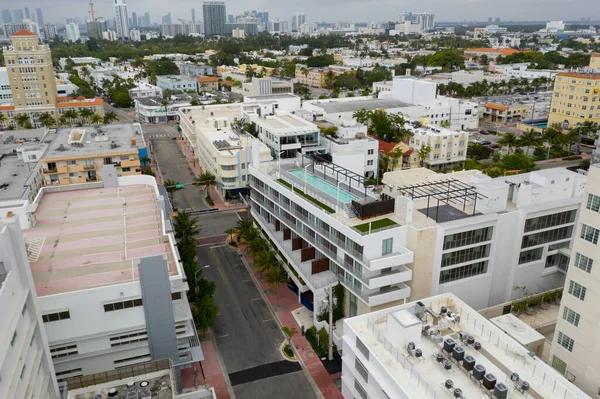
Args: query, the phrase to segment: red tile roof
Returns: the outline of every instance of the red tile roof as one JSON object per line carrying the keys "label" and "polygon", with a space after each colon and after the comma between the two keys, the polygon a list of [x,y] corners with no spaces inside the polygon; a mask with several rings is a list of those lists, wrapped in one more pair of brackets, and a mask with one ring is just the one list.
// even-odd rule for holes
{"label": "red tile roof", "polygon": [[216,77],[198,77],[197,80],[197,82],[201,83],[214,82],[218,82],[218,78]]}
{"label": "red tile roof", "polygon": [[582,73],[568,72],[561,72],[556,75],[560,76],[573,77],[577,78],[590,79],[600,79],[600,74],[586,73],[587,74]]}
{"label": "red tile roof", "polygon": [[396,146],[398,144],[393,142],[388,143],[383,141],[379,141],[378,151],[386,154],[392,152]]}
{"label": "red tile roof", "polygon": [[21,36],[37,36],[37,34],[25,29],[21,29],[23,30],[20,30],[11,35],[10,37]]}
{"label": "red tile roof", "polygon": [[89,107],[102,105],[104,102],[103,98],[98,98],[79,100],[79,97],[77,100],[60,102],[55,106],[58,108],[83,107]]}
{"label": "red tile roof", "polygon": [[469,48],[464,50],[465,55],[466,54],[473,53],[494,53],[504,55],[511,55],[517,53],[521,53],[519,52],[521,51],[510,48],[501,49],[487,48]]}

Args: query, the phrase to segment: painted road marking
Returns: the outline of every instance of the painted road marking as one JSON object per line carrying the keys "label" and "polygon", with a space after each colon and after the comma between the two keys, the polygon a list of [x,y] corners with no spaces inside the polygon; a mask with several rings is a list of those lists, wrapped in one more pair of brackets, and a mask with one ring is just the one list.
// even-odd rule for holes
{"label": "painted road marking", "polygon": [[255,298],[251,300],[254,301],[255,301],[263,299],[259,297],[260,298]]}
{"label": "painted road marking", "polygon": [[263,320],[262,322],[264,323],[272,321],[274,321],[274,319],[270,318],[272,319]]}
{"label": "painted road marking", "polygon": [[218,336],[217,339],[221,339],[222,338],[228,337],[228,334],[223,334],[225,335]]}

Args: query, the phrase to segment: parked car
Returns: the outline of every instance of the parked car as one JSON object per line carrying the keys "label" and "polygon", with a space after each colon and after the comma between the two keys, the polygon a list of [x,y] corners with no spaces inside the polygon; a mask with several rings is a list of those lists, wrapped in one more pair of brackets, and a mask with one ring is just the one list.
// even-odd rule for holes
{"label": "parked car", "polygon": [[482,135],[487,135],[490,133],[486,130],[481,130],[478,132]]}
{"label": "parked car", "polygon": [[495,149],[500,148],[500,144],[499,146],[497,143],[493,143],[489,145],[490,148]]}
{"label": "parked car", "polygon": [[493,144],[492,143],[492,142],[488,140],[480,140],[479,139],[478,144],[486,146],[487,145]]}

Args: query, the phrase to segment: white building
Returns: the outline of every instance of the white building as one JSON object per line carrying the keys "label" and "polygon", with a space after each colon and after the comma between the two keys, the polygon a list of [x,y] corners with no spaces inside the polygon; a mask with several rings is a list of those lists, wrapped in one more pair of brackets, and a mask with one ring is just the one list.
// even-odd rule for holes
{"label": "white building", "polygon": [[337,99],[309,100],[303,102],[303,109],[334,120],[340,119],[345,120],[353,119],[353,113],[363,108],[368,110],[383,109],[393,113],[401,113],[412,119],[428,118],[429,124],[438,126],[443,122],[449,122],[451,130],[461,130],[476,129],[478,125],[478,105],[470,101],[436,95],[437,83],[426,79],[418,79],[408,76],[398,76],[393,79],[390,91],[384,90],[389,84],[385,83],[372,86],[375,92],[379,91],[379,98],[367,97],[358,97]]}
{"label": "white building", "polygon": [[141,81],[137,83],[136,87],[129,89],[129,94],[133,99],[151,97],[163,97],[163,91],[160,87],[153,85],[146,81]]}
{"label": "white building", "polygon": [[236,29],[232,29],[232,37],[234,38],[238,38],[242,39],[245,38],[245,33],[243,29],[242,29],[234,28]]}
{"label": "white building", "polygon": [[[186,293],[188,287],[183,268],[178,258],[174,237],[164,201],[153,177],[140,175],[117,178],[114,166],[103,166],[103,182],[56,187],[45,187],[36,198],[36,226],[24,234],[35,285],[53,362],[58,381],[167,357],[180,366],[203,359]],[[63,217],[72,222],[63,223]]]}
{"label": "white building", "polygon": [[118,38],[117,32],[116,32],[112,30],[108,30],[104,32],[102,32],[102,38],[105,40],[111,41],[115,41],[119,39]]}
{"label": "white building", "polygon": [[102,62],[99,58],[91,57],[72,57],[64,58],[64,57],[59,59],[59,64],[63,70],[65,68],[67,64],[67,60],[70,58],[72,62],[76,65],[83,65],[87,64],[99,66]]}
{"label": "white building", "polygon": [[70,23],[65,25],[66,34],[67,36],[67,40],[72,41],[70,42],[75,42],[80,39],[80,36],[79,25],[75,23]]}
{"label": "white building", "polygon": [[141,32],[137,29],[131,29],[130,32],[129,38],[133,41],[141,41]]}
{"label": "white building", "polygon": [[300,26],[301,26],[306,22],[306,18],[305,13],[301,12],[297,12],[292,16],[291,23],[291,31],[295,32],[299,30]]}
{"label": "white building", "polygon": [[257,125],[258,137],[270,150],[275,158],[295,158],[299,153],[304,154],[315,153],[324,149],[321,145],[319,139],[319,128],[314,124],[293,114],[288,111],[278,109],[277,104],[269,103],[259,103],[255,105],[248,105],[244,106],[244,119]]}
{"label": "white building", "polygon": [[423,31],[425,32],[434,30],[435,26],[435,15],[431,13],[418,13],[406,12],[400,14],[399,21],[402,25],[406,22],[411,22],[418,25],[419,31]]}
{"label": "white building", "polygon": [[273,95],[261,96],[244,96],[244,107],[248,104],[259,104],[263,103],[268,104],[272,104],[276,109],[288,111],[292,112],[301,111],[301,97],[291,94],[271,94]]}
{"label": "white building", "polygon": [[271,152],[264,144],[260,144],[257,153],[252,152],[252,142],[257,140],[250,135],[242,131],[235,123],[242,121],[242,109],[240,104],[227,105],[202,106],[185,108],[179,111],[182,133],[185,142],[201,164],[204,170],[210,171],[216,178],[218,184],[217,189],[224,200],[238,200],[240,194],[246,191],[249,178],[248,164],[257,157],[257,162],[271,161]]}
{"label": "white building", "polygon": [[409,144],[414,151],[418,151],[424,147],[429,147],[431,150],[428,156],[422,160],[425,166],[431,169],[447,170],[458,166],[462,166],[467,156],[467,150],[469,134],[463,131],[457,131],[437,126],[427,126],[416,122],[412,122],[406,125],[414,134],[410,139]]}
{"label": "white building", "polygon": [[291,54],[295,54],[299,53],[302,49],[308,48],[308,45],[306,44],[302,44],[304,45],[289,45],[288,48],[288,52]]}
{"label": "white building", "polygon": [[[130,30],[129,27],[129,21],[127,9],[126,0],[114,0],[115,19],[116,35],[118,39],[128,38]],[[103,34],[104,37],[104,31]]]}
{"label": "white building", "polygon": [[504,34],[507,32],[507,28],[505,27],[501,27],[497,25],[489,25],[485,27],[484,30],[487,34],[488,35],[500,34]]}
{"label": "white building", "polygon": [[[571,399],[589,398],[585,394],[540,359],[531,355],[528,350],[453,294],[443,294],[345,320],[343,328],[342,393],[345,398],[392,398],[396,399],[461,398],[523,398],[532,397],[544,399],[560,398]],[[528,329],[523,335],[534,330]]]}
{"label": "white building", "polygon": [[597,359],[600,352],[597,346],[599,340],[597,331],[598,309],[596,304],[600,295],[600,280],[599,276],[600,252],[597,245],[600,232],[600,170],[598,164],[593,164],[589,171],[587,185],[582,202],[579,221],[575,228],[575,237],[567,274],[551,350],[552,358],[551,362],[552,366],[590,396],[595,397],[599,391],[600,365]]}
{"label": "white building", "polygon": [[176,96],[174,100],[169,100],[166,106],[163,106],[162,102],[163,100],[162,96],[153,96],[155,95],[147,92],[145,93],[139,93],[142,95],[135,99],[135,106],[137,115],[141,123],[154,123],[165,122],[179,119],[178,112],[181,108],[189,107],[191,102],[191,97],[187,95],[180,96]]}
{"label": "white building", "polygon": [[561,32],[565,30],[565,25],[563,21],[550,21],[546,23],[546,29],[547,31],[556,33],[557,32]]}
{"label": "white building", "polygon": [[7,67],[0,67],[0,104],[5,103],[11,104],[13,101],[12,96],[12,92],[8,75]]}
{"label": "white building", "polygon": [[41,310],[36,293],[28,258],[28,254],[19,221],[20,215],[0,215],[0,337],[0,373],[2,377],[0,381],[0,398],[19,398],[56,399],[60,397],[48,346],[44,324],[41,317]]}
{"label": "white building", "polygon": [[298,32],[303,35],[307,35],[314,34],[317,30],[318,27],[316,23],[304,23],[298,27]]}
{"label": "white building", "polygon": [[293,94],[293,83],[286,80],[280,80],[267,77],[261,78],[253,77],[251,82],[243,82],[241,90],[241,94],[252,97],[261,96],[268,96],[280,94]]}

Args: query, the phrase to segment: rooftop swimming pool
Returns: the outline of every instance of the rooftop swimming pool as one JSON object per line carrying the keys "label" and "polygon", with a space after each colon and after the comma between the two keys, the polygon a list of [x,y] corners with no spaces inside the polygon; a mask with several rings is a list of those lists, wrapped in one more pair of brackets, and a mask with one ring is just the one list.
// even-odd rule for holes
{"label": "rooftop swimming pool", "polygon": [[539,120],[537,121],[532,121],[522,122],[526,125],[538,128],[545,129],[548,127],[548,121],[546,120]]}
{"label": "rooftop swimming pool", "polygon": [[[342,203],[347,203],[357,199],[357,197],[345,191],[340,188],[338,197],[338,190],[336,186],[328,182],[321,178],[307,172],[306,177],[307,183],[314,186],[324,192],[334,197],[339,199]],[[303,180],[305,179],[305,171],[302,169],[297,169],[295,170],[291,170],[290,173]]]}

